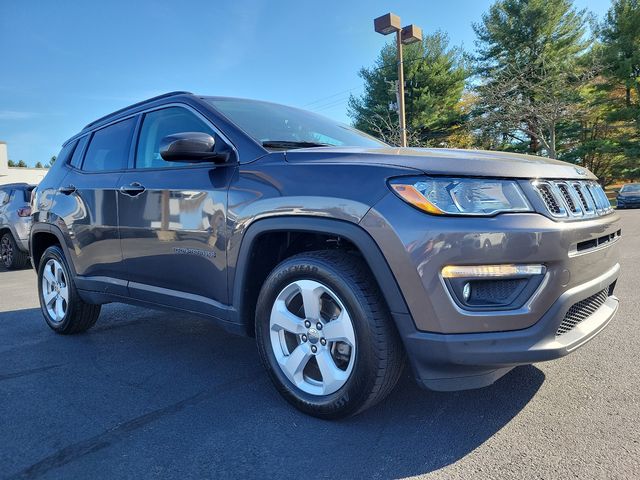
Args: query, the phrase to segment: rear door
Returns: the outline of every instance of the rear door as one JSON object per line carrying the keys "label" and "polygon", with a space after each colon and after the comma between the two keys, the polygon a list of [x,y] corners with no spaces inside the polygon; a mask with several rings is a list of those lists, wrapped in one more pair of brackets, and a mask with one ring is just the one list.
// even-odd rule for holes
{"label": "rear door", "polygon": [[64,213],[62,220],[68,231],[67,237],[71,243],[69,250],[77,274],[81,276],[82,288],[126,295],[127,291],[124,267],[118,229],[118,197],[117,190],[118,182],[129,162],[132,136],[138,117],[131,117],[102,128],[80,139],[70,161],[71,169],[60,184],[57,201],[66,203],[65,207],[59,206],[56,210]]}
{"label": "rear door", "polygon": [[212,134],[216,140],[216,148],[228,148],[209,121],[187,106],[171,105],[147,112],[143,116],[135,150],[135,160],[130,169],[119,179],[119,224],[122,248],[131,296],[139,299],[222,317],[227,303],[226,250],[226,210],[227,188],[235,168],[233,164],[217,165],[212,163],[188,164],[164,161],[159,154],[160,141],[167,135],[185,132],[202,132]]}

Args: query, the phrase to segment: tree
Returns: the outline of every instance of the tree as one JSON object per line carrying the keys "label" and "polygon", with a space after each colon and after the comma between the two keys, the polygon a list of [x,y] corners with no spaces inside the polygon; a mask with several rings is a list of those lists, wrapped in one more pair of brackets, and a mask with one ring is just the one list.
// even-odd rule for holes
{"label": "tree", "polygon": [[559,134],[562,144],[562,151],[560,159],[580,164],[586,167],[599,177],[601,183],[605,185],[622,176],[621,166],[627,161],[618,139],[624,136],[629,129],[628,125],[624,122],[612,120],[612,115],[618,102],[624,97],[624,90],[620,88],[610,89],[605,77],[601,74],[576,92],[580,99],[580,106],[571,120],[564,123],[560,128]]}
{"label": "tree", "polygon": [[16,166],[18,167],[25,168],[27,167],[26,161],[25,163],[24,160],[20,160],[17,164]]}
{"label": "tree", "polygon": [[35,166],[35,168],[44,168],[42,163],[39,161],[38,161]]}
{"label": "tree", "polygon": [[12,161],[14,160],[9,159],[8,162],[8,167],[17,167],[16,162]]}
{"label": "tree", "polygon": [[[614,0],[602,26],[601,37],[604,47],[604,57],[608,62],[609,67],[608,72],[611,77],[625,86],[625,106],[634,107],[635,119],[640,123],[640,116],[637,115],[639,107],[640,95],[640,2],[636,0]],[[631,95],[634,90],[636,95]]]}
{"label": "tree", "polygon": [[640,2],[636,0],[614,0],[602,26],[600,36],[602,43],[603,58],[607,66],[605,73],[610,81],[609,90],[614,91],[620,88],[624,89],[624,95],[618,95],[614,102],[615,108],[609,115],[609,121],[626,123],[627,127],[618,138],[618,145],[625,157],[623,163],[627,166],[620,166],[617,171],[626,178],[638,178],[640,151]]}
{"label": "tree", "polygon": [[560,122],[574,115],[575,89],[589,81],[598,69],[594,65],[586,66],[583,58],[591,43],[586,37],[587,13],[573,9],[571,0],[498,0],[474,27],[477,37],[476,71],[479,81],[477,89],[478,103],[475,112],[476,126],[489,131],[493,146],[537,153],[543,152],[552,157],[556,157],[557,128]]}
{"label": "tree", "polygon": [[[461,50],[457,48],[450,48],[447,36],[439,31],[432,35],[428,35],[420,42],[406,46],[403,51],[405,82],[405,103],[408,145],[412,146],[435,145],[447,146],[454,132],[463,125],[464,117],[460,104],[468,72]],[[399,120],[397,112],[397,63],[395,41],[383,47],[373,67],[360,69],[359,75],[364,81],[364,94],[359,97],[351,96],[349,100],[348,113],[356,127],[393,144],[399,144]]]}

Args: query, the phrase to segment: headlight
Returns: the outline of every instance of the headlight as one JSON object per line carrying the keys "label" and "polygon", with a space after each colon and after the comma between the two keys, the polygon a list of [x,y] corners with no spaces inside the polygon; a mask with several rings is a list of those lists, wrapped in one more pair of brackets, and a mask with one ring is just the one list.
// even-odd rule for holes
{"label": "headlight", "polygon": [[528,212],[533,210],[516,181],[496,179],[421,177],[408,178],[404,177],[390,181],[391,188],[399,197],[415,207],[432,214],[443,215],[482,215],[487,216],[502,212]]}

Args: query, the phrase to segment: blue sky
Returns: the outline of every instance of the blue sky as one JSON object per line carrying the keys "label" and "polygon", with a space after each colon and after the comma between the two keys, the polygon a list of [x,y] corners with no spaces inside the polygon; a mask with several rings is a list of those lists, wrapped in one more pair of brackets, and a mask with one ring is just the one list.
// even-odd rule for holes
{"label": "blue sky", "polygon": [[[360,66],[370,66],[386,39],[373,31],[373,18],[390,11],[400,15],[404,24],[415,23],[428,32],[440,29],[448,34],[452,43],[470,50],[474,45],[472,22],[477,22],[492,0],[423,0],[384,2],[376,0],[340,1],[221,0],[168,2],[158,1],[20,1],[0,0],[0,139],[8,142],[9,158],[33,165],[38,161],[45,163],[58,151],[62,143],[93,119],[134,102],[171,90],[186,90],[203,94],[237,96],[269,100],[314,110],[347,123],[346,106],[349,93],[360,94],[362,82],[357,75]],[[574,0],[579,8],[587,7],[601,19],[609,6],[609,0]]]}

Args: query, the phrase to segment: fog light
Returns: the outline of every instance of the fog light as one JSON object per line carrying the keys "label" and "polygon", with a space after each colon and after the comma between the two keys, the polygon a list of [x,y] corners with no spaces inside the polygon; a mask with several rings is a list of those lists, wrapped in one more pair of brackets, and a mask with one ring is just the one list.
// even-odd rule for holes
{"label": "fog light", "polygon": [[499,310],[516,309],[522,307],[540,285],[546,273],[546,267],[542,265],[527,265],[506,264],[502,265],[452,266],[445,266],[442,270],[442,279],[452,298],[457,305],[468,310]]}
{"label": "fog light", "polygon": [[471,295],[471,287],[470,283],[467,282],[464,286],[463,289],[463,298],[466,303],[469,299]]}

